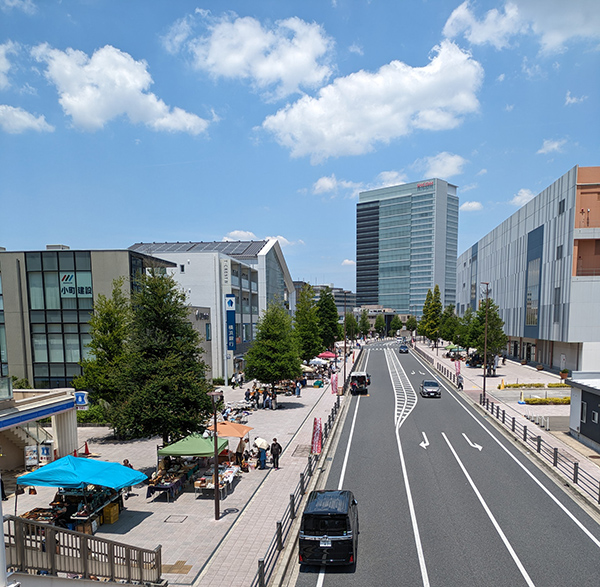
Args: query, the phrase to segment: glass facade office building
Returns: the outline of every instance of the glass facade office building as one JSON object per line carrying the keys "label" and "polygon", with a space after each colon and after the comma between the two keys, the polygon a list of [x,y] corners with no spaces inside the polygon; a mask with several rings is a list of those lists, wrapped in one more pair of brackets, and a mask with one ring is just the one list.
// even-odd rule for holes
{"label": "glass facade office building", "polygon": [[439,179],[431,179],[422,181],[363,192],[359,194],[359,201],[357,205],[357,230],[356,285],[357,305],[380,305],[394,310],[398,313],[412,314],[420,317],[428,289],[439,286],[443,305],[455,305],[456,291],[456,267],[458,232],[458,199],[455,186]]}

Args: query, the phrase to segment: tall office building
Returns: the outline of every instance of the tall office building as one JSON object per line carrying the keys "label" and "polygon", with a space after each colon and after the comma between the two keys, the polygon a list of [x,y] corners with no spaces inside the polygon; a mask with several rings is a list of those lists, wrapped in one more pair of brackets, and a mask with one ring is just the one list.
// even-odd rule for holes
{"label": "tall office building", "polygon": [[393,309],[398,313],[421,316],[427,292],[438,284],[444,307],[455,304],[456,290],[456,268],[458,229],[458,206],[457,187],[438,178],[362,192],[357,207],[356,297],[358,305],[378,305]]}

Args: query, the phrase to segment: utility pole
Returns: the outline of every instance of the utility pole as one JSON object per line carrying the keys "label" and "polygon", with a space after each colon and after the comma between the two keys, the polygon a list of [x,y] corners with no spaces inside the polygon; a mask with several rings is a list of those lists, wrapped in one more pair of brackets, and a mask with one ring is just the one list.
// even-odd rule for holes
{"label": "utility pole", "polygon": [[344,319],[343,323],[344,327],[344,352],[343,375],[343,384],[342,388],[344,394],[346,390],[346,341],[347,337],[346,332],[346,318],[347,314],[346,305],[346,296],[348,292],[344,291]]}

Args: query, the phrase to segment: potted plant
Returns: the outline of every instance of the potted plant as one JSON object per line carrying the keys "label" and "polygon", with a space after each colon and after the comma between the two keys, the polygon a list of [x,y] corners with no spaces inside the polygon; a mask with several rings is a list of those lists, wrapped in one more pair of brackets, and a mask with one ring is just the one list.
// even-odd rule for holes
{"label": "potted plant", "polygon": [[567,378],[569,374],[569,370],[565,368],[560,371],[560,376],[563,380]]}

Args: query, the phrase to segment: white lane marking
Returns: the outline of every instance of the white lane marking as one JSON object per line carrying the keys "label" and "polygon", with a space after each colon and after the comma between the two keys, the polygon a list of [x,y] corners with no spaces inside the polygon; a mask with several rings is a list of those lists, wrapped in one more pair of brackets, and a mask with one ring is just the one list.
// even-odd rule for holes
{"label": "white lane marking", "polygon": [[489,518],[504,544],[514,561],[526,582],[531,587],[536,587],[519,558],[488,506],[459,457],[447,437],[442,431],[442,435],[456,460],[472,488]]}
{"label": "white lane marking", "polygon": [[339,482],[337,490],[342,490],[346,469],[351,447],[352,440],[356,422],[358,411],[361,396],[358,395],[352,423],[349,437],[345,454]]}
{"label": "white lane marking", "polygon": [[462,435],[470,446],[479,450],[480,451],[481,451],[483,447],[481,445],[474,443],[469,439],[465,433],[462,433]]}
{"label": "white lane marking", "polygon": [[[397,378],[399,383],[402,388],[402,394],[406,397],[407,391],[411,392],[414,397],[414,402],[408,411],[404,408],[401,410],[404,412],[403,417],[396,417],[396,436],[398,451],[401,463],[402,473],[407,496],[410,515],[421,574],[423,587],[430,587],[430,584],[417,519],[405,461],[399,434],[400,428],[416,404],[416,395],[404,370],[401,364],[399,366],[402,372],[401,376],[396,366],[396,361],[397,357],[392,353],[386,354],[386,359],[388,366],[388,372],[395,392],[396,414],[398,414],[398,407],[400,391],[396,392],[396,385],[394,379]],[[408,389],[405,388],[402,380],[402,375],[406,379]],[[389,363],[391,358],[393,365]]]}
{"label": "white lane marking", "polygon": [[422,432],[422,434],[424,439],[425,440],[421,442],[420,445],[422,448],[426,449],[429,444],[430,444],[426,435],[425,432]]}
{"label": "white lane marking", "polygon": [[[600,547],[600,542],[568,509],[565,505],[564,505],[525,467],[502,443],[483,423],[479,421],[475,414],[470,411],[469,408],[462,403],[449,388],[443,386],[449,394],[458,404],[498,445],[539,487],[580,529],[599,549]],[[419,360],[421,359],[415,355]]]}

